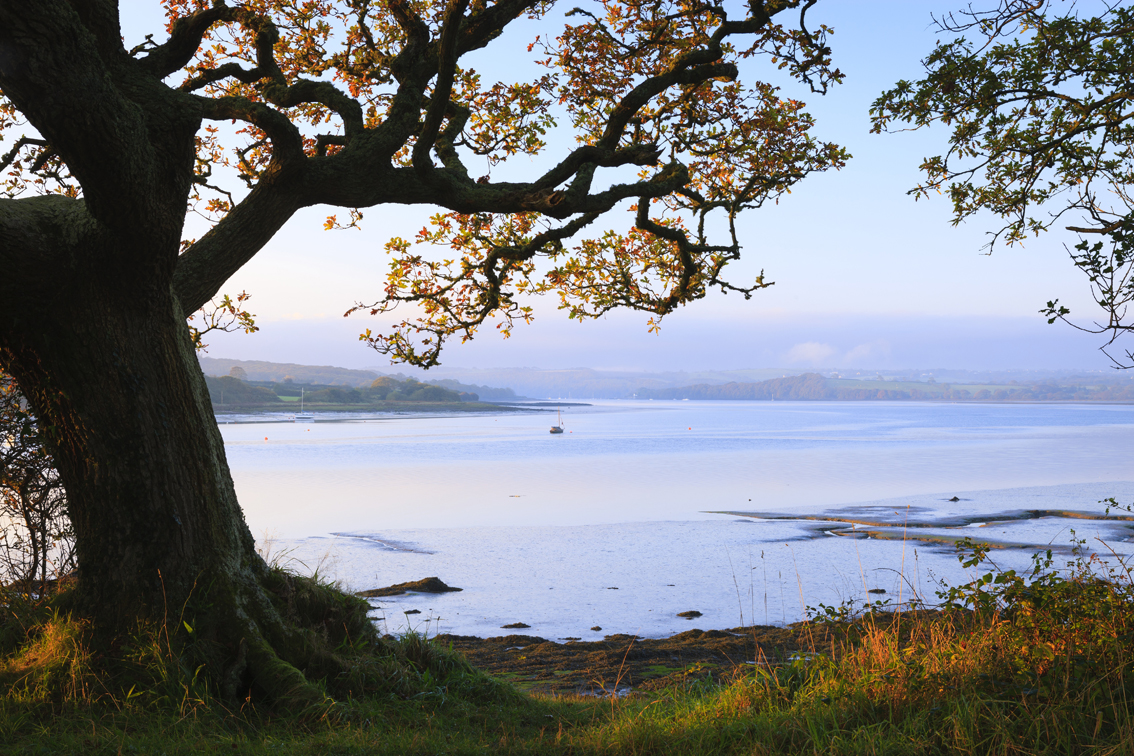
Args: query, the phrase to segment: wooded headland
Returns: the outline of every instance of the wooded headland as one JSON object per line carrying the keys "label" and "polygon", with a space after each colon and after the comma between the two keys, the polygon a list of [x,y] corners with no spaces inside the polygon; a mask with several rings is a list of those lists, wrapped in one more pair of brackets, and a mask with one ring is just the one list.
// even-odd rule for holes
{"label": "wooded headland", "polygon": [[360,387],[320,384],[298,384],[289,378],[282,382],[268,381],[251,381],[237,375],[205,376],[214,411],[234,410],[298,408],[301,397],[304,409],[325,410],[376,410],[417,409],[424,405],[431,407],[447,407],[452,410],[497,409],[498,405],[482,403],[478,394],[420,382],[410,377],[402,381],[389,377],[376,378],[370,385]]}

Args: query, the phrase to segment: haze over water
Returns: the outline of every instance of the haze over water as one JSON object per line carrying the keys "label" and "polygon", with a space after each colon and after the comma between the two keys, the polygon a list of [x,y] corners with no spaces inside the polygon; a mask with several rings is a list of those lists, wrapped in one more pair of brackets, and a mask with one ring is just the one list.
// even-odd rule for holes
{"label": "haze over water", "polygon": [[[963,579],[952,549],[925,543],[824,536],[833,524],[796,520],[764,520],[709,512],[813,514],[943,526],[932,531],[954,537],[949,527],[1023,508],[1103,511],[1098,499],[1134,500],[1129,462],[1134,456],[1134,407],[1124,405],[926,404],[907,402],[626,402],[565,408],[563,436],[548,434],[555,412],[421,418],[389,416],[342,422],[222,424],[221,428],[240,500],[254,534],[270,533],[309,568],[329,551],[322,568],[358,590],[437,575],[464,593],[384,599],[378,612],[392,631],[406,626],[405,609],[422,609],[409,622],[437,630],[478,635],[503,635],[500,625],[523,620],[531,633],[554,639],[620,632],[662,635],[691,627],[675,613],[693,608],[704,613],[696,627],[732,627],[744,621],[795,622],[805,606],[863,597],[867,587],[885,587],[894,600],[914,587],[932,599],[931,575]],[[1047,518],[972,529],[974,537],[1037,545],[1066,544],[1071,526],[1084,538],[1099,534],[1123,554],[1131,532],[1121,523]],[[1031,551],[1014,549],[995,554],[1001,566],[1024,566]]]}

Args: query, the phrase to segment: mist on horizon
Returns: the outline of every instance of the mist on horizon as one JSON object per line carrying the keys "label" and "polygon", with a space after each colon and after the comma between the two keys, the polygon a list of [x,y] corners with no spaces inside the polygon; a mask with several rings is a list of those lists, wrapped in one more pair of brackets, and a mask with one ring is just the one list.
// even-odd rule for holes
{"label": "mist on horizon", "polygon": [[[1064,324],[1047,325],[1041,317],[1019,318],[903,316],[775,316],[755,314],[748,320],[699,317],[690,311],[666,320],[659,335],[647,333],[643,316],[620,314],[602,321],[580,324],[553,317],[515,328],[509,340],[487,330],[467,344],[454,343],[443,352],[441,368],[537,367],[547,369],[584,368],[651,372],[748,369],[758,368],[895,370],[937,368],[979,371],[1012,370],[1106,370],[1113,365],[1099,349],[1101,337],[1081,333]],[[266,321],[257,334],[209,334],[207,357],[334,366],[383,372],[421,372],[411,367],[395,364],[358,341],[359,332],[368,326],[365,319],[328,318]]]}

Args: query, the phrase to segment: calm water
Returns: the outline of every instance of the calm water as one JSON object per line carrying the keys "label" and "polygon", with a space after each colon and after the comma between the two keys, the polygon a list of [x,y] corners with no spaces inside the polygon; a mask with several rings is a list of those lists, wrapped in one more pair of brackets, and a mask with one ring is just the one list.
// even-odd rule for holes
{"label": "calm water", "polygon": [[[465,592],[384,600],[377,613],[392,631],[406,626],[406,609],[412,625],[476,635],[501,634],[500,625],[521,620],[545,638],[585,637],[617,632],[661,635],[691,626],[673,615],[689,608],[704,612],[696,627],[726,627],[744,621],[781,622],[798,620],[804,606],[860,598],[866,588],[885,587],[894,601],[915,589],[932,598],[934,578],[963,579],[951,550],[928,543],[830,537],[831,522],[759,519],[754,514],[819,514],[940,527],[916,531],[954,536],[958,524],[976,528],[1006,511],[1040,509],[1102,510],[1096,501],[1109,496],[1134,501],[1134,407],[1122,405],[990,405],[851,402],[605,402],[565,410],[566,434],[548,434],[555,412],[428,418],[388,417],[339,422],[230,424],[221,426],[237,489],[252,532],[274,538],[276,551],[357,588],[368,588],[435,575]],[[982,538],[1033,546],[1066,543],[1070,527],[1086,538],[1102,537],[1124,554],[1130,532],[1118,523],[1046,518],[985,526],[971,532]],[[998,561],[1021,567],[1029,551],[1016,549],[996,553]]]}

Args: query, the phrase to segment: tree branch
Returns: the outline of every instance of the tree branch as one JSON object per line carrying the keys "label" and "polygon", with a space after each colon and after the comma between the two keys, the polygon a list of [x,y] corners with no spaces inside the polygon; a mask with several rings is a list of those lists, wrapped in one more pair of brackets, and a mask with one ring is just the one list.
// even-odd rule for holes
{"label": "tree branch", "polygon": [[58,195],[45,195],[16,199],[0,198],[0,270],[5,271],[0,277],[0,332],[11,328],[15,319],[35,318],[34,310],[55,299],[59,289],[60,272],[73,268],[71,257],[84,241],[98,233],[97,224],[89,214],[83,201]]}
{"label": "tree branch", "polygon": [[304,158],[302,133],[288,117],[271,107],[239,96],[230,96],[219,98],[209,98],[193,95],[200,108],[202,117],[211,120],[238,120],[253,124],[267,134],[273,145],[273,161],[288,162],[300,161]]}
{"label": "tree branch", "polygon": [[169,39],[163,44],[156,47],[138,61],[145,70],[158,79],[162,79],[183,68],[190,62],[201,44],[205,35],[214,24],[232,20],[232,9],[226,6],[223,0],[218,0],[212,7],[196,11],[175,21],[171,30]]}
{"label": "tree branch", "polygon": [[[211,24],[223,21],[236,21],[254,33],[257,65],[250,70],[233,61],[204,71],[185,81],[180,88],[183,92],[192,92],[230,77],[248,85],[266,81],[261,91],[265,99],[278,107],[287,108],[309,103],[321,104],[337,113],[343,120],[345,130],[348,140],[363,128],[362,106],[329,82],[300,79],[289,86],[275,58],[274,45],[279,41],[279,30],[270,18],[242,8],[228,8],[222,4],[209,9],[210,13],[200,11],[176,23],[187,22],[181,32],[176,25],[170,43],[178,36],[178,54],[194,39],[199,43]],[[192,51],[181,65],[185,65],[192,56]]]}
{"label": "tree branch", "polygon": [[187,185],[190,174],[187,165],[183,176],[157,175],[156,166],[170,168],[177,156],[156,152],[143,114],[115,83],[99,52],[99,42],[70,4],[57,0],[39,0],[33,3],[0,3],[0,88],[54,149],[82,185],[91,213],[115,228],[133,226],[133,217],[159,215],[158,203],[180,193],[179,178]]}
{"label": "tree branch", "polygon": [[614,108],[598,144],[608,149],[615,149],[632,117],[652,99],[670,87],[679,84],[691,85],[713,79],[735,79],[739,72],[733,63],[710,63],[720,57],[720,51],[696,50],[680,57],[667,73],[649,78],[632,89]]}
{"label": "tree branch", "polygon": [[437,75],[432,96],[421,131],[412,151],[412,164],[420,176],[426,177],[434,170],[430,154],[442,121],[449,108],[453,82],[458,58],[456,49],[458,38],[458,34],[467,4],[467,0],[451,0],[442,28],[437,56]]}
{"label": "tree branch", "polygon": [[250,193],[207,233],[179,256],[174,273],[173,286],[184,313],[195,312],[216,296],[225,282],[267,244],[295,212],[306,204],[301,189],[303,183],[298,174],[286,182],[275,177],[257,183]]}
{"label": "tree branch", "polygon": [[469,15],[458,45],[458,55],[462,55],[473,50],[481,48],[497,37],[502,29],[509,23],[538,5],[541,0],[501,0],[480,11]]}
{"label": "tree branch", "polygon": [[406,77],[409,69],[419,63],[422,55],[429,41],[429,28],[425,23],[410,6],[406,0],[386,0],[385,4],[395,20],[405,33],[407,37],[407,41],[391,63],[390,67],[393,74],[400,83]]}
{"label": "tree branch", "polygon": [[[0,157],[0,171],[6,169],[15,159],[22,148],[30,145],[48,148],[49,146],[46,140],[39,139],[23,136],[15,144],[9,152]],[[50,149],[45,149],[43,154],[50,155],[51,153]]]}

